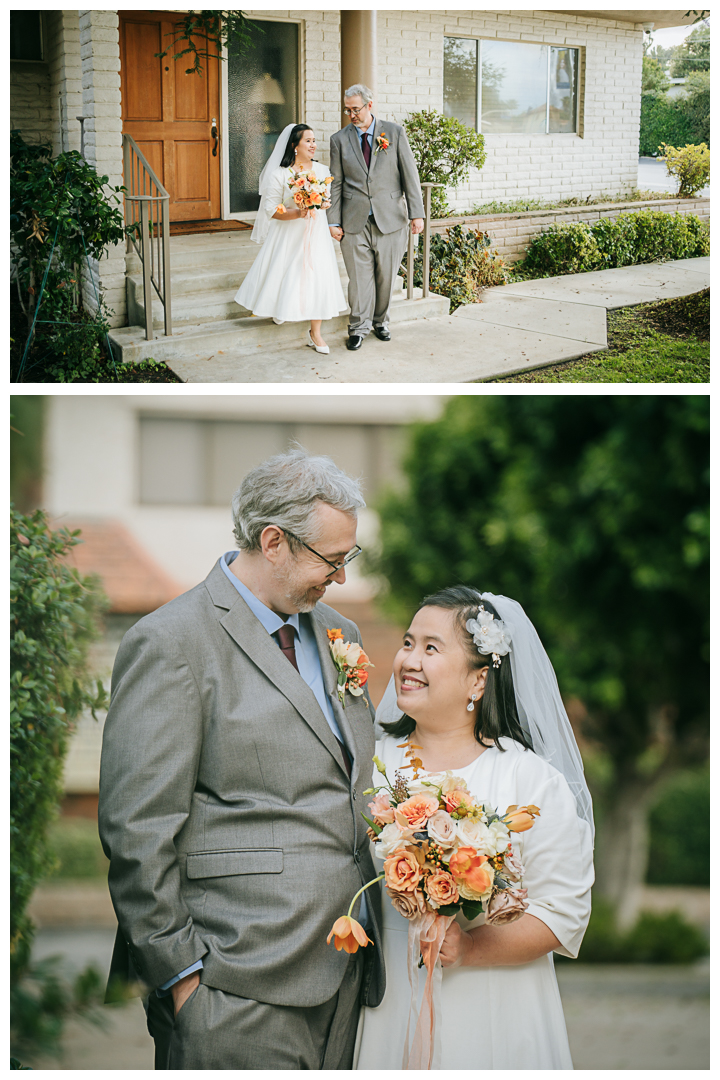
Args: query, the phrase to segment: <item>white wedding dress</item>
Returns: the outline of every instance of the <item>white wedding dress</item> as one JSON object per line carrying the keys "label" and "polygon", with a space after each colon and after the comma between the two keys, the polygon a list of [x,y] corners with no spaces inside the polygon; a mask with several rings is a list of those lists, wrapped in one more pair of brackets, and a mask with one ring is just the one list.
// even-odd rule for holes
{"label": "white wedding dress", "polygon": [[[512,846],[526,867],[523,885],[528,891],[528,913],[545,922],[561,943],[559,954],[576,957],[590,915],[590,889],[593,881],[592,840],[589,826],[577,815],[576,802],[563,775],[542,759],[510,739],[500,739],[504,751],[488,747],[470,766],[452,771],[466,780],[469,791],[502,812],[508,805],[534,803],[542,813],[529,831],[512,835]],[[508,967],[447,969],[442,976],[440,1017],[436,1023],[436,1041],[432,1069],[573,1069],[573,1065],[551,953],[530,963]],[[387,980],[385,996],[379,1007],[362,1009],[356,1043],[354,1068],[361,1070],[400,1070],[410,1004],[410,992],[407,968],[407,921],[393,909],[383,886],[383,943]],[[397,740],[387,736],[376,745],[376,753],[386,765],[391,778],[405,760]],[[470,924],[460,914],[456,918],[464,928],[483,924],[484,914]],[[380,786],[384,781],[376,769],[373,783]],[[426,972],[421,970],[420,994],[424,991]]]}
{"label": "white wedding dress", "polygon": [[[272,317],[281,322],[289,322],[331,319],[348,309],[341,285],[335,248],[329,232],[325,210],[315,210],[315,218],[276,219],[272,216],[281,203],[289,209],[295,206],[287,181],[293,174],[292,167],[280,168],[273,171],[257,214],[266,214],[269,220],[267,235],[257,257],[235,296],[235,302],[260,317]],[[331,174],[326,166],[318,162],[311,167],[320,179]]]}

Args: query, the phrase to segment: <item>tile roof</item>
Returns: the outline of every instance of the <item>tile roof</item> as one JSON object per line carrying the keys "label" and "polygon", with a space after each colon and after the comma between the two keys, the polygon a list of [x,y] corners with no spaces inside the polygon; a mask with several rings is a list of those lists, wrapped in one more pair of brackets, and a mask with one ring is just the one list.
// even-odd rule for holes
{"label": "tile roof", "polygon": [[67,555],[67,562],[83,574],[97,574],[110,601],[110,611],[114,613],[133,614],[146,614],[165,604],[184,591],[144,549],[124,525],[115,520],[63,520],[53,526],[81,530],[80,541]]}

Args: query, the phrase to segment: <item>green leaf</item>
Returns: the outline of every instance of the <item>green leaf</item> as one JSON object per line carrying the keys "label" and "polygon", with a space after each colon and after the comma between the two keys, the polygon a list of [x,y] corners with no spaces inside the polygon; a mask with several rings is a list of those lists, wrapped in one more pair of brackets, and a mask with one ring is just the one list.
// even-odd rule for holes
{"label": "green leaf", "polygon": [[382,826],[377,825],[372,819],[368,818],[365,814],[361,812],[361,815],[366,822],[374,831],[377,836],[382,832]]}

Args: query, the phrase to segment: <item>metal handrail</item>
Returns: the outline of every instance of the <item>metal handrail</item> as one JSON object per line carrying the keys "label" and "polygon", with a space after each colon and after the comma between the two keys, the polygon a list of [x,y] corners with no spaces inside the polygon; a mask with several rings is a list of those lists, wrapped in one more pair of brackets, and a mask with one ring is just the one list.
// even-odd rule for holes
{"label": "metal handrail", "polygon": [[152,292],[153,288],[163,305],[165,335],[172,337],[169,214],[169,194],[160,182],[132,137],[124,133],[123,146],[125,201],[125,223],[132,228],[127,234],[127,250],[134,248],[142,264],[146,340],[153,340]]}
{"label": "metal handrail", "polygon": [[[430,292],[429,280],[430,268],[430,220],[431,194],[432,188],[443,186],[438,184],[422,183],[425,216],[423,230],[423,274],[422,297],[426,298]],[[414,300],[414,243],[415,239],[410,225],[408,231],[407,270],[407,299]]]}

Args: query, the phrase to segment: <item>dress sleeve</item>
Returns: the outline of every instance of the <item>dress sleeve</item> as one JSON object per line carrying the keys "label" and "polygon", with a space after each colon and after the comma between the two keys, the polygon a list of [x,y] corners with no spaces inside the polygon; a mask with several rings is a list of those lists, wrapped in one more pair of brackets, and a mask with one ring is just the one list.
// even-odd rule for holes
{"label": "dress sleeve", "polygon": [[278,205],[282,203],[287,192],[285,186],[286,170],[282,169],[277,169],[273,174],[268,188],[261,201],[261,205],[260,210],[266,214],[269,221],[272,218]]}
{"label": "dress sleeve", "polygon": [[525,868],[523,885],[528,891],[528,913],[543,921],[561,942],[557,953],[573,958],[577,956],[589,919],[591,907],[590,892],[594,877],[590,827],[577,814],[575,800],[563,776],[554,772],[525,799],[537,804],[541,813],[530,830],[521,834],[513,834],[513,848],[517,846],[517,838],[521,838],[521,858]]}

